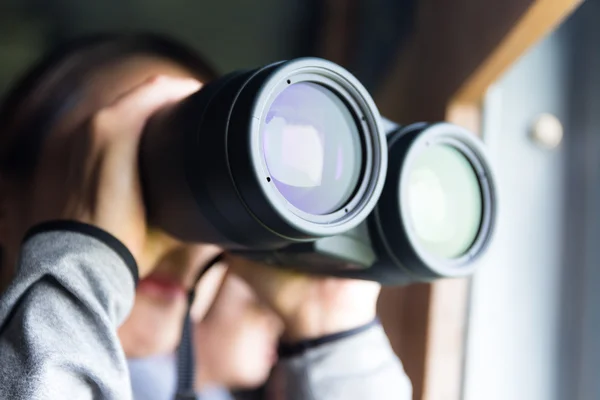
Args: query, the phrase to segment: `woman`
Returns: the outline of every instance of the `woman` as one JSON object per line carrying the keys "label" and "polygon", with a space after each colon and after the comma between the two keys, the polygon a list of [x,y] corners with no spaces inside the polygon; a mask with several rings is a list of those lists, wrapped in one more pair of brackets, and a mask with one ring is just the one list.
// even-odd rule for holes
{"label": "woman", "polygon": [[[192,289],[198,272],[223,250],[212,245],[184,243],[148,225],[138,173],[138,146],[146,121],[159,110],[198,91],[204,82],[213,78],[201,58],[180,44],[151,35],[90,38],[48,56],[25,76],[8,95],[0,111],[0,236],[3,294],[0,300],[0,398],[105,398],[126,399],[132,397],[126,359],[147,360],[157,356],[170,357],[177,347],[187,304],[186,294]],[[279,363],[283,370],[285,398],[397,399],[410,397],[410,385],[380,326],[372,323],[379,286],[373,283],[313,277],[279,271],[227,255],[226,262],[284,322],[283,341],[290,345]],[[201,283],[200,295],[205,297],[200,309],[208,310],[215,284],[204,290]]]}

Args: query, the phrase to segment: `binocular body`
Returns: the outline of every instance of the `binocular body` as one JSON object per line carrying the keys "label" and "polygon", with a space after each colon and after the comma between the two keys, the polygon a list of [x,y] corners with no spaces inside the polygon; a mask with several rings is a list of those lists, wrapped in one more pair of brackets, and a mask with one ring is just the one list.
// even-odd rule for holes
{"label": "binocular body", "polygon": [[338,65],[317,58],[304,58],[270,65],[252,70],[235,72],[209,83],[190,97],[157,113],[147,124],[140,147],[140,169],[149,222],[184,241],[213,243],[254,260],[315,273],[372,280],[387,284],[400,284],[467,275],[475,270],[475,261],[489,245],[496,215],[496,197],[492,172],[482,144],[473,134],[449,123],[398,125],[381,117],[371,96],[355,77]]}

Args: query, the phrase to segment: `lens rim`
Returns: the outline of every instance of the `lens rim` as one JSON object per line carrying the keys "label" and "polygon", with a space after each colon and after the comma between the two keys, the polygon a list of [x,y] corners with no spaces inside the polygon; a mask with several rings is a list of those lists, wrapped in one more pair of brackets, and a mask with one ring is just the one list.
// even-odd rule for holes
{"label": "lens rim", "polygon": [[[402,150],[391,154],[390,158],[402,157],[398,172],[390,171],[382,197],[383,202],[375,208],[373,219],[379,241],[384,247],[386,254],[397,268],[400,267],[402,272],[413,276],[417,280],[425,281],[442,277],[457,277],[470,275],[478,267],[474,261],[482,255],[490,242],[495,224],[497,209],[497,200],[493,175],[483,144],[476,136],[464,128],[448,123],[421,124],[402,129],[390,138],[389,145],[390,149],[397,145]],[[461,256],[450,259],[441,257],[427,251],[417,235],[413,226],[409,208],[397,206],[399,198],[401,204],[408,204],[409,175],[417,157],[428,148],[436,145],[445,145],[453,147],[463,155],[471,165],[477,178],[482,200],[482,216],[478,231],[468,250]],[[391,238],[398,238],[400,243],[390,244]],[[391,207],[394,202],[397,209],[395,213]]]}
{"label": "lens rim", "polygon": [[[276,213],[298,229],[313,236],[325,236],[339,234],[356,226],[366,218],[375,206],[383,188],[387,166],[387,153],[385,136],[378,110],[369,94],[359,81],[343,68],[326,60],[314,58],[303,58],[287,62],[273,72],[265,81],[255,99],[251,112],[250,141],[251,162],[254,176],[262,193]],[[269,174],[262,147],[264,119],[273,102],[279,94],[291,85],[303,82],[318,84],[332,91],[347,106],[357,125],[362,154],[362,164],[357,187],[344,205],[334,212],[322,215],[316,215],[307,213],[292,205],[274,185],[273,180],[268,181]]]}

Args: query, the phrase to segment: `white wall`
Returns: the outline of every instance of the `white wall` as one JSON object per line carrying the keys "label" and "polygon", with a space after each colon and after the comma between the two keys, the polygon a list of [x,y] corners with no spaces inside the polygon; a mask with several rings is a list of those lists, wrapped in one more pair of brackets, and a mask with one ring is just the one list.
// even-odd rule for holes
{"label": "white wall", "polygon": [[565,80],[567,64],[563,43],[564,35],[561,29],[523,57],[490,91],[485,106],[484,136],[495,164],[500,198],[500,209],[496,237],[482,267],[473,280],[467,348],[464,400],[550,400],[556,398],[556,378],[559,374],[560,297],[563,265],[563,199],[564,145],[553,151],[541,149],[531,141],[528,135],[532,121],[541,113],[549,112],[562,119],[566,118],[567,106]]}

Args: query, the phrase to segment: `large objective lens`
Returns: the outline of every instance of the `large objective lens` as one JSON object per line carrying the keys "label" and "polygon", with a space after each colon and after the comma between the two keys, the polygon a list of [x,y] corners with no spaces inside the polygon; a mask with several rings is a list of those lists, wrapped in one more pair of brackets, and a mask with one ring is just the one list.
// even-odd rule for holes
{"label": "large objective lens", "polygon": [[302,211],[314,215],[322,215],[337,211],[348,201],[358,185],[363,161],[361,150],[361,143],[357,124],[347,105],[333,92],[325,87],[315,83],[301,82],[287,87],[274,100],[266,116],[262,130],[264,158],[273,184],[285,199],[292,205]]}
{"label": "large objective lens", "polygon": [[306,58],[277,63],[251,70],[237,71],[209,83],[196,93],[158,113],[146,127],[140,153],[145,200],[152,223],[182,241],[218,244],[229,251],[273,251],[297,242],[302,243],[339,234],[355,227],[365,220],[376,205],[384,185],[387,168],[387,143],[377,108],[369,94],[356,78],[336,64],[321,59]]}
{"label": "large objective lens", "polygon": [[465,156],[455,148],[447,145],[439,145],[429,148],[419,155],[412,166],[407,187],[409,214],[417,237],[426,250],[440,257],[453,258],[463,255],[471,246],[477,235],[482,217],[482,197],[477,176],[472,166]]}

